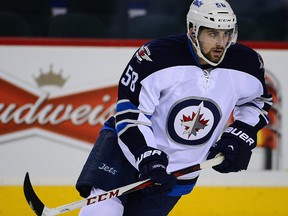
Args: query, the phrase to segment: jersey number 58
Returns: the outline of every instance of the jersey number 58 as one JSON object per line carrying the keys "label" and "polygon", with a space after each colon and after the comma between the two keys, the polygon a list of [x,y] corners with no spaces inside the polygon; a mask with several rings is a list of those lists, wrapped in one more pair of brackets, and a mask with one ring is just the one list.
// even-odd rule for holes
{"label": "jersey number 58", "polygon": [[135,83],[136,83],[138,79],[138,75],[134,70],[133,72],[133,68],[129,65],[127,70],[123,76],[122,80],[121,78],[121,83],[125,86],[129,86],[130,84],[130,89],[133,93],[135,90]]}

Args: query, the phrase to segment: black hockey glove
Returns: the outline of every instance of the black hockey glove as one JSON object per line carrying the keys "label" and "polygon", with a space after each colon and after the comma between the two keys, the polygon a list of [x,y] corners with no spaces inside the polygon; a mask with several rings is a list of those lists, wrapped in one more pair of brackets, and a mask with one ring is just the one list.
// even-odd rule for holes
{"label": "black hockey glove", "polygon": [[253,127],[239,121],[236,121],[228,127],[222,135],[219,141],[215,145],[211,147],[210,152],[207,159],[214,158],[217,154],[221,152],[225,157],[224,161],[220,164],[212,168],[219,172],[223,173],[236,172],[247,169],[252,153],[252,149],[256,147],[257,139],[257,131],[255,131]]}
{"label": "black hockey glove", "polygon": [[139,176],[139,180],[143,180],[149,178],[151,179],[154,184],[154,186],[149,187],[142,190],[143,192],[144,193],[152,195],[161,195],[166,194],[172,191],[172,190],[175,186],[177,181],[176,177],[172,175],[167,173],[166,168],[168,164],[168,159],[167,155],[163,152],[157,149],[149,148],[148,147],[145,151],[140,154],[137,160],[141,160],[138,166],[140,175]]}

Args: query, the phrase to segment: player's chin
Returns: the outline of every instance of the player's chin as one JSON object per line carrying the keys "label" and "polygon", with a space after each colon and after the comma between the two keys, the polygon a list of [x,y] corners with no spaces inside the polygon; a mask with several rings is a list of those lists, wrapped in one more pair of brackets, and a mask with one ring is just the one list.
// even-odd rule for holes
{"label": "player's chin", "polygon": [[217,57],[219,56],[216,57],[215,56],[208,58],[211,62],[216,63],[218,63],[220,60],[221,56]]}

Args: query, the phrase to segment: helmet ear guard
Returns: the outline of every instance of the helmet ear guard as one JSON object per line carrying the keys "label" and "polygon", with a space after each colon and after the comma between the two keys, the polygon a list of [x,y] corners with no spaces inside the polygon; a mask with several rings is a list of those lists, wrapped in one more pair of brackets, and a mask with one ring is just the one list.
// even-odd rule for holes
{"label": "helmet ear guard", "polygon": [[231,45],[235,44],[237,42],[238,36],[238,27],[237,22],[235,25],[233,37],[231,41]]}
{"label": "helmet ear guard", "polygon": [[[229,4],[226,0],[194,0],[191,5],[187,15],[187,23],[188,37],[193,45],[197,52],[197,55],[203,59],[212,66],[216,66],[221,63],[225,55],[227,48],[232,44],[236,44],[238,32],[237,28],[237,24],[236,16],[233,11]],[[200,48],[200,44],[198,39],[200,26],[201,27],[216,29],[232,29],[231,37],[226,46],[223,54],[220,60],[216,63],[211,61],[204,57],[202,53]],[[190,30],[192,26],[192,33],[190,37]]]}

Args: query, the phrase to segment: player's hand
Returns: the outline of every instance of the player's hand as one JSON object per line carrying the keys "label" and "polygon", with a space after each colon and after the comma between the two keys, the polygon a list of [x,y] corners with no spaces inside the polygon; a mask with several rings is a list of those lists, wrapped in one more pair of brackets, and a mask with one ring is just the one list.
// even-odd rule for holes
{"label": "player's hand", "polygon": [[212,168],[217,171],[222,173],[237,172],[242,170],[246,170],[250,161],[251,156],[252,152],[252,149],[256,147],[257,137],[257,131],[256,133],[250,125],[250,127],[244,123],[240,122],[236,122],[229,126],[226,130],[222,135],[220,139],[215,145],[211,147],[210,152],[207,159],[214,158],[217,154],[222,153],[225,157],[224,161],[220,164]]}
{"label": "player's hand", "polygon": [[139,164],[139,179],[142,180],[149,178],[150,178],[154,185],[150,187],[143,189],[143,192],[147,194],[154,195],[161,195],[166,194],[172,191],[172,190],[175,186],[177,181],[176,177],[172,175],[167,173],[166,168],[168,164],[168,160],[167,155],[163,152],[156,150],[159,151],[160,155],[158,154],[151,155],[143,159]]}

